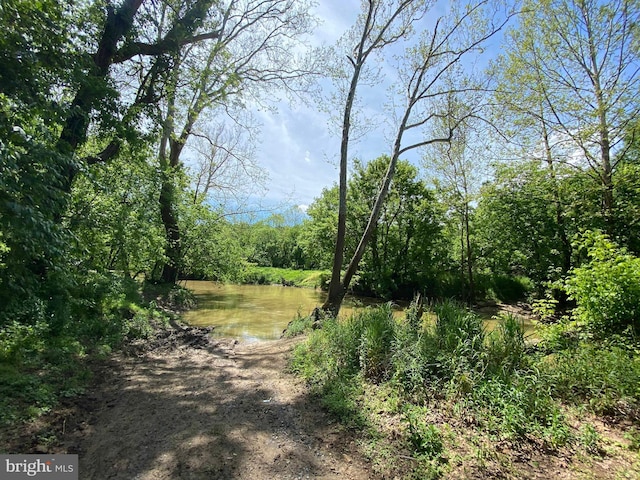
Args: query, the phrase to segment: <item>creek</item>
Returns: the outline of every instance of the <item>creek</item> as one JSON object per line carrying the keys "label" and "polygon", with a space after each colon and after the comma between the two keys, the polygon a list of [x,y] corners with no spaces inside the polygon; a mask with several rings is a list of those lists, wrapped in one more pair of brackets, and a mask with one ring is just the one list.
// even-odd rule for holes
{"label": "creek", "polygon": [[[290,321],[298,314],[305,316],[312,312],[315,307],[322,305],[326,296],[325,292],[308,288],[286,287],[278,285],[231,285],[205,281],[187,281],[183,285],[193,292],[198,302],[197,308],[184,314],[185,322],[195,326],[214,326],[213,336],[233,337],[248,341],[270,340],[279,338]],[[348,316],[357,308],[382,302],[377,299],[347,296],[341,309],[340,316]],[[398,314],[402,313],[400,308]]]}
{"label": "creek", "polygon": [[[237,338],[247,341],[273,340],[279,338],[289,322],[299,314],[303,316],[308,315],[316,307],[323,303],[326,293],[321,291],[308,288],[285,287],[278,285],[229,285],[206,281],[187,281],[183,285],[194,293],[198,303],[197,308],[185,313],[184,318],[187,323],[196,326],[215,326],[212,335],[219,337]],[[351,315],[355,310],[369,305],[380,304],[381,300],[364,297],[347,296],[339,314],[344,317]],[[495,327],[496,321],[491,318],[491,314],[481,313],[489,330]],[[402,316],[404,304],[396,308],[396,316]],[[525,321],[525,331],[531,331],[532,325],[530,321]]]}

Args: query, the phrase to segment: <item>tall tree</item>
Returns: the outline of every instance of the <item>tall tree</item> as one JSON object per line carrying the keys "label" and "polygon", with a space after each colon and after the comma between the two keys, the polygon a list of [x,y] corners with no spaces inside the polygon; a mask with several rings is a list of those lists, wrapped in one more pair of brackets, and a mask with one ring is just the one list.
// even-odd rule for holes
{"label": "tall tree", "polygon": [[[333,279],[327,297],[322,309],[336,316],[348,287],[358,267],[373,232],[389,190],[399,157],[406,152],[440,142],[448,142],[453,134],[456,122],[452,122],[452,128],[444,137],[430,134],[428,128],[436,118],[452,117],[451,112],[434,110],[434,99],[456,92],[475,90],[479,86],[462,83],[452,85],[443,81],[447,73],[458,66],[464,56],[480,48],[483,43],[503,27],[510,17],[510,12],[485,16],[485,9],[491,5],[489,1],[480,1],[457,11],[453,6],[448,16],[437,19],[431,30],[425,30],[419,42],[407,50],[399,76],[405,100],[404,110],[399,113],[390,162],[360,241],[340,281]],[[423,128],[423,137],[417,140],[411,134],[420,132]],[[334,276],[339,273],[334,259]],[[488,17],[496,18],[489,22]]]}
{"label": "tall tree", "polygon": [[469,304],[473,302],[475,293],[474,276],[474,255],[471,238],[471,226],[472,204],[476,199],[480,184],[484,159],[482,152],[485,146],[479,139],[487,134],[485,129],[479,128],[478,120],[474,119],[468,103],[463,103],[452,94],[444,100],[449,103],[449,110],[453,116],[442,118],[439,123],[444,136],[448,132],[452,132],[450,141],[445,143],[440,142],[433,144],[424,157],[425,165],[432,175],[444,198],[448,198],[447,203],[456,218],[459,243],[460,269],[464,296]]}
{"label": "tall tree", "polygon": [[542,2],[526,1],[520,26],[512,31],[505,64],[517,74],[510,79],[511,91],[533,91],[538,110],[527,108],[527,114],[535,116],[540,123],[542,138],[546,138],[547,144],[563,142],[566,153],[565,161],[576,163],[576,152],[582,157],[592,178],[600,185],[602,193],[602,215],[610,231],[613,227],[615,197],[613,177],[618,161],[624,156],[614,156],[623,146],[624,133],[640,114],[640,60],[637,46],[640,11],[636,0],[616,0],[605,2],[594,0],[546,0]]}
{"label": "tall tree", "polygon": [[346,291],[341,278],[344,257],[347,211],[347,176],[349,156],[348,152],[352,125],[352,113],[356,97],[356,92],[368,60],[376,53],[410,34],[413,22],[423,14],[425,2],[412,0],[364,0],[362,4],[362,11],[355,25],[346,36],[344,43],[350,45],[346,57],[351,68],[350,75],[346,75],[348,86],[345,93],[341,135],[338,216],[337,229],[330,284],[327,298],[322,309],[336,316]]}
{"label": "tall tree", "polygon": [[[228,106],[232,101],[239,102],[244,98],[259,96],[260,91],[279,86],[292,90],[295,82],[309,73],[292,53],[301,46],[300,37],[312,27],[308,3],[291,0],[244,0],[218,4],[209,13],[206,22],[218,34],[205,42],[186,45],[174,56],[166,85],[168,96],[162,118],[162,132],[159,157],[164,180],[160,197],[160,208],[167,236],[166,264],[162,277],[163,281],[174,282],[177,278],[181,253],[181,238],[175,207],[175,178],[180,175],[182,168],[180,159],[187,142],[195,131],[198,120],[206,109]],[[164,10],[159,18],[166,19]]]}

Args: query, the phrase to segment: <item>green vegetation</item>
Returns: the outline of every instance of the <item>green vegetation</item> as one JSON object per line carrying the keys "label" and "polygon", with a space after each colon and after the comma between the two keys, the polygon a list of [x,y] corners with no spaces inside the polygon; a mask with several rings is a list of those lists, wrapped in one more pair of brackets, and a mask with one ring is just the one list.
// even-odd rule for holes
{"label": "green vegetation", "polygon": [[[552,350],[544,341],[534,350],[526,346],[521,323],[512,315],[500,317],[499,327],[490,333],[486,332],[478,316],[456,303],[444,302],[433,306],[430,312],[418,321],[412,308],[405,319],[394,320],[389,305],[368,309],[343,321],[327,319],[320,330],[311,331],[307,341],[295,349],[290,368],[306,379],[328,409],[347,425],[363,429],[368,442],[377,442],[386,436],[384,417],[396,417],[402,424],[401,435],[388,438],[397,453],[410,449],[412,457],[418,460],[413,472],[434,479],[452,469],[451,458],[478,435],[490,442],[539,442],[552,451],[570,445],[581,445],[589,454],[597,454],[601,445],[601,435],[591,424],[574,420],[579,410],[630,420],[637,418],[640,411],[640,359],[637,354],[624,348],[581,341],[566,349]],[[382,469],[402,465],[402,455],[398,455]]]}
{"label": "green vegetation", "polygon": [[[169,316],[162,302],[190,304],[189,294],[173,286],[180,279],[283,284],[325,289],[332,271],[345,271],[345,286],[334,277],[334,308],[348,290],[390,300],[420,297],[432,304],[426,320],[416,302],[403,321],[394,320],[389,306],[367,310],[345,321],[299,315],[289,327],[291,336],[319,326],[295,352],[293,368],[308,380],[330,410],[349,425],[367,430],[371,442],[384,445],[387,437],[376,411],[402,424],[399,442],[412,452],[404,466],[423,479],[444,475],[456,462],[451,439],[461,437],[479,465],[496,452],[491,442],[537,442],[549,450],[580,444],[589,455],[599,452],[604,439],[597,423],[574,421],[575,411],[627,420],[629,448],[638,451],[640,294],[640,110],[637,30],[640,11],[631,0],[525,2],[516,19],[510,6],[495,16],[495,2],[478,2],[447,13],[431,33],[415,22],[434,18],[431,2],[362,2],[371,12],[342,37],[348,49],[334,65],[323,55],[304,65],[298,63],[315,20],[306,1],[217,2],[212,0],[103,1],[3,0],[0,4],[0,424],[14,423],[49,411],[59,399],[79,393],[88,385],[88,361],[151,335]],[[399,108],[383,116],[400,120],[390,156],[354,159],[346,147],[341,149],[341,184],[327,185],[304,214],[296,208],[247,222],[246,200],[268,182],[253,156],[259,137],[245,108],[279,97],[279,86],[303,96],[308,77],[349,81],[343,147],[360,134],[355,111],[367,85],[378,85],[366,58],[374,51],[387,61],[384,47],[402,38],[413,46],[399,62],[403,74],[389,82],[411,97],[405,117]],[[526,344],[517,318],[507,317],[489,334],[478,317],[454,302],[527,302],[545,325],[535,345]],[[485,51],[484,41],[502,27],[496,19],[515,20],[503,31],[504,47],[495,62],[461,57]],[[467,66],[489,64],[495,89],[491,99],[481,72],[466,72]],[[409,150],[421,151],[422,162],[398,158]],[[400,106],[391,96],[380,103]],[[423,39],[408,37],[425,30]]]}
{"label": "green vegetation", "polygon": [[311,288],[324,288],[330,272],[321,270],[300,270],[284,268],[268,267],[263,267],[254,265],[250,265],[246,267],[242,281],[243,283],[260,284],[278,284],[286,286],[291,286]]}
{"label": "green vegetation", "polygon": [[84,392],[91,379],[91,371],[87,365],[89,361],[106,358],[112,351],[133,340],[149,338],[156,329],[166,326],[170,315],[158,305],[180,309],[192,305],[193,299],[190,293],[176,286],[166,286],[142,285],[134,280],[94,275],[92,292],[94,301],[91,305],[73,306],[74,309],[86,308],[90,311],[79,321],[65,324],[63,330],[56,330],[42,317],[33,324],[27,324],[16,321],[5,324],[0,334],[0,427],[38,416],[53,409],[61,398],[73,396]]}

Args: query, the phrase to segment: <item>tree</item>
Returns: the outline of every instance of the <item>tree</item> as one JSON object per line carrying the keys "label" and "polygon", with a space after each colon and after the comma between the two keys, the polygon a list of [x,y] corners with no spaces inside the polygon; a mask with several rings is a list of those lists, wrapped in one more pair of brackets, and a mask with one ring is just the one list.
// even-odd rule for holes
{"label": "tree", "polygon": [[[425,285],[434,279],[440,260],[439,241],[441,237],[441,220],[434,195],[418,177],[418,170],[407,161],[399,160],[386,202],[383,206],[361,266],[356,288],[365,293],[387,298],[411,297]],[[356,233],[364,230],[377,195],[379,186],[391,161],[388,156],[381,156],[365,165],[356,162],[352,179],[349,183],[352,221],[350,231],[354,233],[349,252],[354,252],[359,239]]]}
{"label": "tree", "polygon": [[[388,199],[379,218],[370,243],[364,256],[358,279],[353,288],[361,293],[371,294],[387,298],[408,297],[434,278],[442,257],[440,249],[441,232],[439,211],[435,206],[434,195],[418,177],[418,169],[406,161],[399,161],[398,171],[391,186]],[[382,156],[366,164],[356,161],[348,186],[350,207],[347,213],[345,251],[347,255],[352,255],[358,245],[359,233],[365,228],[381,182],[389,163],[389,157]],[[336,227],[336,213],[338,201],[338,188],[325,189],[309,207],[307,213],[311,218],[305,224],[299,241],[305,251],[305,257],[316,262],[315,266],[325,268],[331,265]]]}
{"label": "tree", "polygon": [[321,308],[336,317],[346,290],[340,275],[343,265],[346,231],[347,205],[347,189],[348,151],[351,132],[352,112],[356,96],[356,91],[367,62],[373,54],[407,36],[411,31],[412,23],[419,17],[425,2],[409,0],[368,0],[362,3],[362,11],[354,27],[347,35],[345,41],[350,47],[347,58],[352,69],[349,78],[343,110],[340,155],[338,218],[331,277],[327,299]]}
{"label": "tree", "polygon": [[[260,91],[277,85],[293,90],[293,82],[305,76],[308,72],[291,53],[299,44],[298,38],[310,29],[311,21],[308,5],[304,2],[289,0],[247,0],[219,5],[210,11],[206,19],[216,31],[215,38],[196,44],[186,44],[172,56],[172,69],[168,72],[166,81],[167,95],[165,108],[161,115],[162,129],[159,153],[160,167],[163,174],[163,183],[160,198],[160,207],[167,238],[166,256],[167,260],[162,276],[165,282],[176,282],[181,254],[181,234],[175,208],[175,177],[180,175],[182,152],[197,126],[198,120],[205,110],[226,107],[233,101],[238,102],[250,95],[258,95]],[[170,18],[171,8],[161,12],[160,19]],[[232,109],[226,108],[227,115]]]}
{"label": "tree", "polygon": [[513,74],[507,87],[510,91],[532,92],[536,109],[526,108],[526,114],[537,118],[548,149],[550,144],[564,144],[566,162],[576,163],[576,154],[580,155],[591,176],[600,186],[602,199],[602,215],[609,231],[613,231],[615,197],[613,175],[621,156],[613,157],[623,144],[624,133],[640,114],[640,73],[637,43],[637,32],[640,10],[634,0],[617,0],[609,2],[600,2],[596,0],[547,0],[543,2],[525,2],[520,26],[510,33],[511,40],[504,64]]}
{"label": "tree", "polygon": [[[155,6],[141,0],[124,0],[116,5],[93,2],[62,3],[49,1],[37,2],[10,0],[0,6],[2,60],[0,70],[0,136],[3,161],[0,197],[0,214],[4,242],[11,250],[12,267],[4,270],[3,288],[12,301],[3,303],[10,318],[42,318],[64,322],[70,315],[68,309],[83,280],[80,270],[87,263],[74,261],[69,248],[73,243],[69,205],[74,183],[80,173],[114,158],[130,146],[149,139],[149,105],[156,105],[164,95],[158,81],[160,74],[169,67],[167,55],[182,46],[215,37],[217,32],[204,30],[203,19],[214,2],[210,0],[188,0],[176,9],[171,28],[156,33],[148,11]],[[22,315],[25,310],[25,305],[34,310]]]}
{"label": "tree", "polygon": [[[555,193],[559,191],[567,207],[566,214],[570,213],[568,205],[574,201],[575,179],[567,174],[574,172],[566,167],[559,169],[563,183],[551,178],[545,165],[536,160],[527,162],[521,161],[513,165],[503,165],[496,168],[495,177],[491,182],[486,182],[481,189],[475,216],[475,224],[479,266],[487,268],[494,274],[519,275],[529,276],[542,291],[545,282],[559,280],[564,269],[564,257],[562,251],[562,240],[559,236],[554,201]],[[587,214],[593,209],[582,199],[582,203],[574,208]],[[578,226],[574,224],[565,234],[571,235]],[[577,189],[578,192],[585,193],[584,189]]]}
{"label": "tree", "polygon": [[160,180],[157,175],[157,168],[150,148],[135,150],[125,146],[119,157],[105,164],[97,165],[88,173],[78,176],[74,185],[68,216],[68,228],[73,234],[72,256],[83,269],[101,272],[116,271],[129,278],[134,278],[143,273],[148,279],[162,260],[164,245],[163,229],[158,215],[157,198],[160,188]]}
{"label": "tree", "polygon": [[[447,73],[457,66],[465,55],[476,50],[507,23],[510,14],[494,16],[495,21],[487,21],[483,13],[489,2],[481,1],[458,12],[453,9],[448,17],[439,18],[431,31],[425,30],[417,45],[408,48],[399,76],[405,99],[404,109],[399,115],[389,165],[369,217],[365,230],[341,280],[337,280],[342,262],[341,239],[345,234],[339,228],[331,282],[327,298],[321,309],[333,315],[337,315],[347,289],[358,267],[373,232],[391,184],[399,157],[406,152],[440,142],[449,142],[457,122],[452,122],[453,127],[444,138],[426,133],[426,137],[416,140],[410,136],[419,129],[426,129],[434,119],[451,116],[451,112],[442,112],[433,109],[434,99],[451,93],[475,90],[481,87],[462,83],[452,86],[443,81]],[[343,125],[348,127],[347,114]],[[341,194],[341,205],[346,206]],[[346,185],[341,176],[341,185]],[[340,210],[338,215],[345,215]],[[342,223],[339,217],[339,227]]]}
{"label": "tree", "polygon": [[195,137],[191,145],[196,157],[187,167],[194,194],[194,203],[207,199],[225,207],[228,212],[231,205],[241,206],[245,201],[245,197],[250,193],[254,194],[265,187],[268,179],[266,171],[256,163],[254,156],[254,146],[250,134],[253,132],[238,125],[231,126],[222,124],[211,127],[204,127],[202,134]]}
{"label": "tree", "polygon": [[[459,264],[464,296],[469,304],[473,302],[475,293],[474,276],[474,253],[472,247],[471,230],[472,203],[476,198],[479,187],[479,180],[483,164],[482,151],[484,146],[480,140],[481,136],[486,135],[486,131],[476,131],[478,120],[474,122],[472,112],[464,113],[469,110],[468,102],[466,105],[452,95],[444,100],[449,103],[449,110],[454,115],[440,119],[443,136],[451,132],[449,143],[438,142],[432,145],[425,158],[425,166],[430,169],[446,203],[452,209],[458,233],[460,260]],[[460,117],[467,120],[459,121]],[[456,126],[451,122],[457,122]]]}

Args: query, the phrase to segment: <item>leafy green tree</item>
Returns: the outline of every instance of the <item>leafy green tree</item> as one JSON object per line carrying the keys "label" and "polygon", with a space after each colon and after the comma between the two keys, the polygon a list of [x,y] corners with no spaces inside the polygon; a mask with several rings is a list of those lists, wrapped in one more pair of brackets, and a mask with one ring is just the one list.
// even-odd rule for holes
{"label": "leafy green tree", "polygon": [[[475,215],[475,228],[478,245],[478,256],[479,266],[497,274],[523,275],[532,279],[542,293],[547,282],[554,282],[565,277],[571,267],[575,265],[576,257],[572,255],[567,269],[562,232],[571,238],[581,230],[603,228],[602,216],[597,215],[601,207],[601,192],[589,177],[580,171],[565,165],[558,165],[556,170],[552,172],[545,161],[536,159],[526,162],[522,160],[496,168],[495,178],[482,187]],[[557,204],[555,200],[559,194],[562,199],[562,215],[566,220],[562,229],[558,228]]]}
{"label": "leafy green tree", "polygon": [[[526,108],[526,115],[533,116],[544,129],[548,147],[550,142],[565,149],[563,162],[581,163],[575,157],[580,156],[586,173],[591,176],[601,190],[602,206],[601,213],[609,231],[613,233],[615,200],[614,174],[621,157],[614,157],[629,126],[635,122],[640,114],[640,73],[638,69],[637,26],[640,19],[640,10],[635,0],[619,0],[604,2],[593,0],[546,0],[525,2],[519,27],[511,31],[511,39],[502,70],[511,73],[504,97],[509,97],[510,92],[521,92],[524,98],[530,93],[536,108]],[[515,100],[508,105],[518,104]]]}
{"label": "leafy green tree", "polygon": [[[440,221],[438,208],[434,195],[418,177],[418,169],[406,161],[399,161],[387,199],[382,210],[370,242],[370,247],[363,258],[356,287],[382,297],[391,297],[400,295],[411,298],[415,292],[422,290],[423,285],[434,278],[440,262]],[[365,226],[376,197],[380,183],[388,167],[390,159],[386,155],[369,162],[366,166],[356,163],[350,185],[352,208],[355,223],[353,231],[361,231]]]}
{"label": "leafy green tree", "polygon": [[[356,93],[362,77],[366,78],[372,75],[367,69],[368,64],[373,56],[389,46],[412,34],[412,24],[424,14],[425,2],[405,0],[371,0],[362,4],[362,9],[354,25],[341,41],[340,50],[345,52],[348,63],[347,70],[342,66],[332,69],[337,73],[334,77],[335,81],[342,86],[340,101],[343,105],[341,123],[340,167],[338,187],[338,207],[337,224],[331,278],[327,298],[322,308],[336,317],[354,271],[350,272],[347,279],[341,277],[342,266],[345,254],[347,231],[347,174],[349,158],[349,145],[352,127],[354,106],[356,102]],[[344,64],[344,56],[340,53],[340,59]]]}
{"label": "leafy green tree", "polygon": [[248,226],[247,242],[249,246],[247,258],[249,262],[262,266],[282,268],[303,268],[305,264],[303,251],[298,241],[302,227],[301,225],[289,225],[282,214],[273,214],[266,219]]}
{"label": "leafy green tree", "polygon": [[135,277],[143,273],[146,278],[151,278],[155,269],[162,261],[165,242],[158,213],[157,200],[160,189],[160,183],[150,148],[139,150],[124,150],[119,158],[107,164],[99,165],[76,178],[69,215],[69,228],[75,240],[74,256],[84,268],[101,272],[115,270],[128,277]]}
{"label": "leafy green tree", "polygon": [[[338,213],[339,193],[338,186],[334,185],[330,188],[323,188],[321,193],[309,206],[306,212],[309,218],[304,221],[299,239],[299,243],[303,249],[307,268],[327,269],[331,268],[334,254],[336,231],[338,220]],[[345,243],[349,243],[349,238],[345,238]]]}
{"label": "leafy green tree", "polygon": [[[293,89],[294,83],[309,73],[291,52],[300,46],[299,37],[307,33],[313,23],[306,2],[289,0],[249,0],[245,2],[233,2],[217,4],[209,10],[205,23],[216,35],[208,41],[186,45],[175,52],[172,58],[172,68],[166,75],[167,100],[165,109],[160,113],[162,128],[159,153],[159,159],[163,182],[160,198],[160,210],[167,237],[166,252],[167,261],[162,276],[164,281],[173,282],[177,279],[178,267],[182,253],[181,234],[175,204],[176,190],[175,179],[182,171],[181,154],[191,136],[197,132],[197,122],[205,111],[217,108],[227,116],[232,110],[229,106],[233,103],[238,104],[250,96],[259,97],[262,92],[279,87]],[[165,28],[161,22],[166,20],[171,27],[172,23],[173,9],[168,6],[159,12],[160,29]]]}
{"label": "leafy green tree", "polygon": [[539,285],[549,280],[558,280],[563,262],[561,255],[561,240],[557,237],[556,218],[553,205],[553,186],[547,170],[541,162],[533,161],[528,163],[520,162],[516,165],[501,166],[497,171],[495,180],[483,186],[476,213],[475,222],[480,254],[479,263],[497,274],[525,275],[531,278]]}
{"label": "leafy green tree", "polygon": [[244,256],[244,251],[232,225],[227,221],[222,213],[203,202],[191,203],[192,192],[186,191],[183,196],[184,201],[177,206],[180,214],[180,228],[184,233],[182,241],[183,253],[179,267],[179,272],[182,277],[221,281],[239,281],[242,277],[245,263]]}
{"label": "leafy green tree", "polygon": [[[443,257],[441,237],[440,214],[433,194],[418,177],[417,169],[406,161],[400,161],[389,193],[361,265],[359,276],[353,287],[361,292],[387,297],[404,296],[411,297],[414,292],[422,289],[424,285],[433,282]],[[345,251],[348,255],[357,248],[359,237],[355,234],[365,227],[380,184],[389,165],[389,157],[382,156],[364,165],[356,160],[353,174],[348,186],[350,194],[349,201],[351,206],[347,218],[347,232],[353,233],[345,238]],[[336,185],[331,189],[326,189],[309,207],[307,213],[311,218],[304,224],[300,242],[304,249],[306,257],[317,262],[316,266],[323,268],[331,265],[338,194]]]}
{"label": "leafy green tree", "polygon": [[[398,83],[404,103],[399,111],[393,113],[397,120],[395,137],[392,145],[389,165],[379,189],[365,228],[362,232],[358,245],[342,276],[338,279],[343,257],[344,217],[346,212],[346,147],[348,140],[352,102],[358,80],[357,73],[362,57],[357,61],[349,57],[354,68],[350,92],[347,98],[343,128],[341,164],[339,221],[332,276],[327,298],[321,309],[335,316],[338,312],[346,291],[358,268],[374,230],[391,185],[400,156],[408,151],[450,140],[457,121],[452,121],[453,128],[443,136],[428,129],[436,119],[448,116],[453,119],[451,111],[443,111],[435,104],[435,100],[455,93],[473,91],[482,87],[478,84],[470,83],[463,77],[453,73],[460,66],[462,58],[473,52],[482,51],[481,46],[505,25],[512,14],[511,12],[487,11],[495,7],[489,2],[480,1],[460,8],[452,4],[448,13],[437,20],[432,29],[425,29],[416,45],[409,47],[401,60],[398,76]],[[370,52],[371,33],[367,29],[373,26],[374,38],[380,38],[386,34],[385,29],[368,22],[373,18],[371,12],[388,12],[389,8],[379,9],[375,2],[369,2],[362,18],[366,20],[357,27],[365,26],[360,42],[354,51],[360,55],[363,51]],[[422,10],[422,5],[416,2],[418,14],[426,13],[434,5],[430,3]],[[447,80],[447,75],[458,80],[454,84]],[[412,25],[413,19],[410,13],[408,27]],[[390,20],[384,26],[394,25]],[[411,135],[420,130],[422,134]]]}

